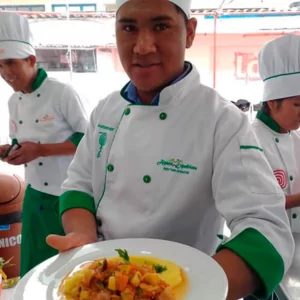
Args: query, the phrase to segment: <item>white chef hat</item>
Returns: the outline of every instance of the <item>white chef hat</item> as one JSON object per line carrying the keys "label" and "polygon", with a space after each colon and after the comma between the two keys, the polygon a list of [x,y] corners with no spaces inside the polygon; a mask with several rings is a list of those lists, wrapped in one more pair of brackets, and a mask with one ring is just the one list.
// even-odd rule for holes
{"label": "white chef hat", "polygon": [[287,36],[280,37],[269,42],[262,48],[258,56],[258,62],[260,77],[264,81],[263,102],[278,99],[286,98],[300,95],[300,36],[296,35],[285,35]]}
{"label": "white chef hat", "polygon": [[35,50],[32,45],[32,37],[29,26],[29,23],[26,17],[23,16],[16,13],[6,12],[0,12],[0,59],[23,59],[28,57],[32,55],[35,56]]}
{"label": "white chef hat", "polygon": [[[168,0],[171,2],[175,4],[182,9],[182,10],[186,15],[189,19],[190,16],[191,0]],[[124,3],[131,0],[116,0],[117,11]]]}

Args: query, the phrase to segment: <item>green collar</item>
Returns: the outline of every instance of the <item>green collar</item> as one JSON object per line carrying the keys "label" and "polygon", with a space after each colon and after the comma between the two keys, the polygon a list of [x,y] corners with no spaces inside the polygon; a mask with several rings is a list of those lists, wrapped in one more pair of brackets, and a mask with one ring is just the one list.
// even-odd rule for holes
{"label": "green collar", "polygon": [[47,73],[46,72],[43,68],[39,68],[38,71],[37,77],[35,79],[32,85],[33,92],[37,90],[42,84],[47,77]]}
{"label": "green collar", "polygon": [[266,114],[261,110],[259,110],[256,117],[258,119],[275,132],[280,133],[280,127],[271,117]]}

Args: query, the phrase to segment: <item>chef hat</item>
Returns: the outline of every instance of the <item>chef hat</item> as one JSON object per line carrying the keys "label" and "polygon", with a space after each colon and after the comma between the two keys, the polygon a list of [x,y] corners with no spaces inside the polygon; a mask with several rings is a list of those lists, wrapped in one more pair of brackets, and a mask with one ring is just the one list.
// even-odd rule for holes
{"label": "chef hat", "polygon": [[16,13],[4,12],[0,12],[0,59],[23,59],[28,57],[31,55],[35,56],[35,50],[32,45],[32,39],[28,21],[26,17],[23,16]]}
{"label": "chef hat", "polygon": [[287,36],[280,37],[267,43],[261,50],[258,56],[258,63],[260,76],[264,83],[263,102],[278,99],[286,98],[300,95],[300,36],[294,35],[285,35]]}
{"label": "chef hat", "polygon": [[[189,19],[190,16],[191,0],[168,0],[171,2],[175,4],[182,9],[182,10],[186,15]],[[117,11],[124,3],[131,0],[116,0]]]}

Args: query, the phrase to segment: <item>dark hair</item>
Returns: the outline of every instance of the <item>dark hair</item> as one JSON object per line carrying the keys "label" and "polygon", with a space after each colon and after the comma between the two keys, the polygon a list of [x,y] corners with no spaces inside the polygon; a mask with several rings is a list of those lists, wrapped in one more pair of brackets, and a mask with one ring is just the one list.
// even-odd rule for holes
{"label": "dark hair", "polygon": [[184,18],[185,24],[187,25],[189,20],[186,14],[179,6],[174,3],[173,4],[178,13],[182,15]]}
{"label": "dark hair", "polygon": [[[261,108],[260,108],[266,115],[270,116],[271,111],[270,110],[269,106],[267,102],[264,102],[261,104]],[[282,99],[271,100],[279,104],[279,108],[281,105],[281,103],[287,98],[280,98]]]}

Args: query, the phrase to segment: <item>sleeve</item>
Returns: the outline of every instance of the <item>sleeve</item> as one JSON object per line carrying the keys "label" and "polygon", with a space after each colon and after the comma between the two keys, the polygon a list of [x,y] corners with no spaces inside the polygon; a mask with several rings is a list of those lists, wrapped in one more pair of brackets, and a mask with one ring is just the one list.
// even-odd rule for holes
{"label": "sleeve", "polygon": [[291,265],[294,251],[294,243],[285,207],[285,197],[273,175],[271,168],[245,114],[236,109],[229,104],[224,110],[217,124],[214,138],[213,169],[212,189],[217,209],[225,219],[231,232],[230,238],[224,238],[217,252],[224,248],[228,248],[237,254],[258,274],[264,285],[264,289],[255,294],[259,297],[268,297],[278,285]]}
{"label": "sleeve", "polygon": [[92,152],[93,146],[94,124],[94,117],[96,114],[96,108],[92,114],[87,130],[80,143],[77,149],[75,156],[68,169],[67,178],[62,185],[62,189],[63,193],[60,197],[60,216],[66,211],[70,209],[77,208],[81,208],[89,210],[91,213],[95,214],[96,212],[95,204],[93,196],[92,179],[93,154]]}
{"label": "sleeve", "polygon": [[18,143],[18,141],[16,135],[17,125],[13,117],[13,106],[11,102],[12,102],[12,98],[11,98],[8,103],[9,122],[9,138],[11,139],[11,143],[12,145]]}
{"label": "sleeve", "polygon": [[67,84],[62,95],[62,99],[59,103],[60,110],[64,117],[71,127],[75,133],[68,139],[77,147],[82,138],[84,133],[86,130],[88,122],[88,115],[82,97],[75,91],[76,90]]}

